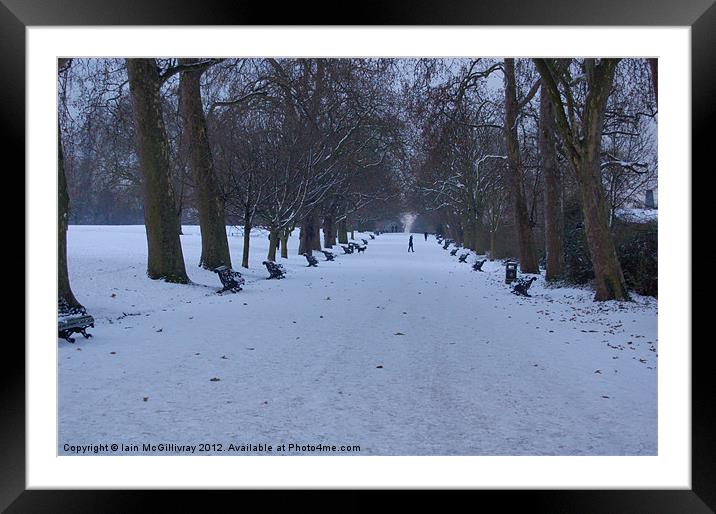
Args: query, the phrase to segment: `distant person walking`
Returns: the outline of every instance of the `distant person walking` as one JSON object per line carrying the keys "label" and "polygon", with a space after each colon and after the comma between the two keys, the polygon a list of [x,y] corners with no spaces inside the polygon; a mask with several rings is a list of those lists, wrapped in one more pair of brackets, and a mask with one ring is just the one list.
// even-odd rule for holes
{"label": "distant person walking", "polygon": [[424,235],[425,241],[427,241],[428,237],[428,232],[425,232]]}
{"label": "distant person walking", "polygon": [[414,236],[410,235],[408,248],[408,252],[414,252],[413,243],[413,237]]}

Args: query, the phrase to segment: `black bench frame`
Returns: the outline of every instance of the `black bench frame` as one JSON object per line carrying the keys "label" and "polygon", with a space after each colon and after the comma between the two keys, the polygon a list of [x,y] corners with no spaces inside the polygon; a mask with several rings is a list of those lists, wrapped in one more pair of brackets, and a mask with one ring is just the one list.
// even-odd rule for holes
{"label": "black bench frame", "polygon": [[75,306],[71,307],[63,300],[58,303],[58,336],[64,339],[71,344],[76,340],[71,336],[75,333],[79,333],[85,338],[89,338],[93,335],[86,332],[86,328],[94,328],[95,319],[90,315],[86,313],[86,309],[82,306]]}
{"label": "black bench frame", "polygon": [[532,283],[538,279],[535,277],[531,277],[528,279],[522,278],[518,278],[513,286],[512,293],[522,296],[531,297],[528,292],[530,288]]}
{"label": "black bench frame", "polygon": [[245,279],[242,277],[240,272],[234,270],[227,266],[223,265],[212,270],[217,273],[221,282],[224,287],[216,293],[221,294],[227,291],[230,291],[236,293],[242,290],[242,285],[245,284]]}
{"label": "black bench frame", "polygon": [[483,271],[482,268],[482,267],[487,260],[488,259],[484,259],[482,260],[478,260],[472,265],[472,269],[475,271]]}
{"label": "black bench frame", "polygon": [[318,260],[312,255],[308,253],[303,254],[306,259],[307,259],[308,265],[307,267],[317,267],[318,265]]}
{"label": "black bench frame", "polygon": [[285,277],[285,270],[281,264],[270,261],[266,260],[268,261],[263,261],[263,265],[265,265],[270,275],[267,279],[281,279]]}

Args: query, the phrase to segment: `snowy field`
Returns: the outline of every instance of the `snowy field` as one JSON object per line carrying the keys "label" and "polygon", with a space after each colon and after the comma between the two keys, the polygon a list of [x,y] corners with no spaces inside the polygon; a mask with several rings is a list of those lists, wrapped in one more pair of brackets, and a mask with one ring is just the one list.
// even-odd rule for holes
{"label": "snowy field", "polygon": [[[462,265],[430,237],[415,235],[415,253],[407,253],[407,234],[384,234],[370,241],[366,253],[340,256],[328,263],[318,253],[319,267],[308,268],[304,257],[296,255],[298,230],[290,241],[285,280],[266,280],[267,234],[258,230],[252,238],[250,271],[240,268],[242,237],[229,237],[233,262],[247,280],[243,292],[218,296],[218,275],[198,268],[201,245],[198,227],[185,226],[182,243],[191,285],[168,284],[146,278],[146,240],[143,226],[71,226],[68,233],[68,262],[73,291],[96,320],[92,339],[58,343],[59,383],[59,454],[75,454],[63,445],[113,444],[139,445],[140,449],[108,454],[143,454],[142,444],[188,445],[197,447],[200,443],[222,445],[220,455],[325,453],[277,450],[278,445],[358,445],[361,449],[337,453],[355,455],[656,455],[657,447],[657,300],[636,296],[634,303],[593,302],[591,290],[546,288],[543,278],[532,284],[532,299],[515,296],[504,282],[503,264],[486,262],[483,273],[472,271],[473,255]],[[272,445],[273,452],[251,451],[241,445]]]}

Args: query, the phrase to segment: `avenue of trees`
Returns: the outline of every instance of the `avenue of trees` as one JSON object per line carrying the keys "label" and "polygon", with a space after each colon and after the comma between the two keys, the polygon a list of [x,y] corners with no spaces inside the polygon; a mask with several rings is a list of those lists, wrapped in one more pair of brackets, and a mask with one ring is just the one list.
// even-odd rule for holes
{"label": "avenue of trees", "polygon": [[[445,234],[477,252],[494,258],[500,253],[496,247],[499,235],[506,241],[502,253],[518,259],[523,273],[539,273],[540,260],[545,267],[547,280],[567,279],[566,256],[573,261],[588,260],[597,300],[628,299],[627,287],[615,241],[616,212],[642,200],[646,189],[656,187],[656,63],[649,60],[621,59],[509,59],[425,60],[417,64],[411,111],[417,124],[416,148],[427,149],[413,154],[413,196],[421,211]],[[576,258],[572,249],[581,244],[583,248]],[[647,273],[656,275],[656,266]]]}
{"label": "avenue of trees", "polygon": [[[542,261],[548,281],[567,278],[575,226],[594,281],[597,300],[629,298],[614,234],[617,210],[631,205],[656,184],[656,61],[629,59],[297,59],[130,58],[126,59],[61,59],[58,64],[59,135],[58,172],[59,196],[59,299],[77,306],[67,275],[66,240],[67,223],[142,224],[146,225],[149,278],[188,283],[180,236],[182,222],[200,225],[202,249],[199,265],[207,269],[236,265],[249,267],[251,230],[265,229],[269,235],[268,261],[347,243],[352,230],[372,230],[380,220],[398,219],[403,211],[418,214],[416,229],[441,233],[482,254],[518,258],[523,273],[538,273]],[[226,225],[243,228],[243,255],[230,255]],[[288,248],[288,236],[297,229],[300,235],[299,248]]]}

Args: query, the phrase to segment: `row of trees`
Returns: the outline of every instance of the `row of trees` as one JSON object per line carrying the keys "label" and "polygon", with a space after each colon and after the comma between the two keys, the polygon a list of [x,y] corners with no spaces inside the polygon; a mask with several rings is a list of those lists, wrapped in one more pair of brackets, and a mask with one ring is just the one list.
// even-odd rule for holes
{"label": "row of trees", "polygon": [[439,228],[478,253],[488,252],[494,259],[496,237],[505,224],[509,224],[522,272],[539,273],[540,254],[544,256],[547,280],[563,279],[565,263],[565,201],[572,201],[581,207],[580,221],[594,273],[597,300],[629,298],[612,234],[615,212],[656,181],[656,61],[608,59],[478,59],[462,62],[426,60],[416,70],[416,83],[411,110],[421,122],[413,155],[415,200]]}
{"label": "row of trees", "polygon": [[568,205],[578,206],[578,218],[594,272],[597,300],[628,298],[612,232],[616,212],[656,180],[656,61],[629,59],[271,59],[60,59],[59,69],[60,298],[75,305],[66,271],[66,231],[69,220],[79,223],[132,223],[141,218],[147,229],[148,277],[181,283],[188,282],[180,240],[182,220],[199,223],[203,250],[198,264],[208,269],[232,264],[225,225],[243,226],[242,266],[249,267],[251,231],[258,226],[269,231],[269,260],[288,256],[288,234],[300,229],[299,254],[347,241],[350,228],[370,228],[379,220],[399,217],[406,209],[420,214],[417,225],[445,233],[478,252],[496,256],[498,243],[507,239],[505,254],[518,256],[523,273],[537,273],[543,254],[549,280],[564,277]]}
{"label": "row of trees", "polygon": [[[194,215],[201,229],[202,251],[199,265],[209,269],[232,264],[226,232],[226,224],[243,225],[244,238],[242,266],[249,267],[250,231],[259,226],[270,231],[269,260],[275,260],[278,246],[282,257],[288,257],[287,237],[295,229],[300,228],[300,254],[347,241],[349,230],[395,208],[398,191],[395,169],[400,152],[398,95],[391,61],[376,59],[192,59],[61,60],[60,64],[60,194],[65,196],[63,155],[70,153],[76,194],[72,206],[86,207],[88,218],[107,210],[107,204],[98,202],[101,191],[111,191],[116,203],[133,204],[124,199],[139,196],[147,237],[149,278],[181,283],[188,282],[180,241],[181,221]],[[66,250],[64,246],[68,216],[68,202],[60,202],[60,264],[66,277]],[[61,280],[60,295],[75,303],[67,280]],[[322,225],[325,241],[318,240]]]}

